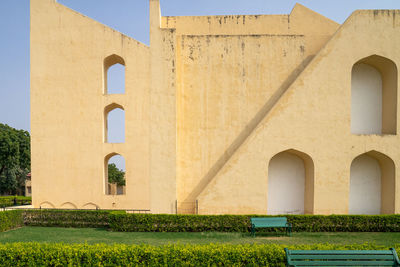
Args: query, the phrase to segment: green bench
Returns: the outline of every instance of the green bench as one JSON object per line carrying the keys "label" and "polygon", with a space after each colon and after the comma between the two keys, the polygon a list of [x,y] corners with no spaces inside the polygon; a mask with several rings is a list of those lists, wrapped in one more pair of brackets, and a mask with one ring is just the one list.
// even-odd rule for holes
{"label": "green bench", "polygon": [[257,217],[249,219],[251,220],[251,232],[254,237],[255,235],[256,228],[286,228],[286,233],[290,236],[292,231],[292,227],[291,223],[288,223],[286,217]]}
{"label": "green bench", "polygon": [[400,266],[400,261],[394,248],[387,250],[290,250],[286,248],[285,249],[287,260],[286,266]]}

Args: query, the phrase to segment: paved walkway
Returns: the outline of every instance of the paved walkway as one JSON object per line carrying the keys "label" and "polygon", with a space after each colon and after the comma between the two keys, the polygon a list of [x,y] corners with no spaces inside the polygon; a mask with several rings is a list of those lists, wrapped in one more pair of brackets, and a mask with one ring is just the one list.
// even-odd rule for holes
{"label": "paved walkway", "polygon": [[4,210],[8,210],[23,209],[31,209],[35,207],[32,205],[20,205],[22,206],[17,206],[5,207]]}

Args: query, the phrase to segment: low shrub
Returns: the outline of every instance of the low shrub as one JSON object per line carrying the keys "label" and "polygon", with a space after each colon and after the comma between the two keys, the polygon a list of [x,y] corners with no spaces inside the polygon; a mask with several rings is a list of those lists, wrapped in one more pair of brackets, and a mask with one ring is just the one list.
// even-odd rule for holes
{"label": "low shrub", "polygon": [[18,205],[30,205],[32,202],[31,197],[19,196],[0,196],[0,208],[7,207]]}
{"label": "low shrub", "polygon": [[[251,227],[250,222],[250,217],[269,217],[261,215],[177,215],[155,214],[128,214],[122,211],[115,211],[99,210],[95,211],[75,210],[25,210],[23,215],[25,225],[34,226],[82,227],[103,228],[109,228],[114,231],[131,232],[203,232],[207,231],[228,232],[249,232]],[[285,215],[293,226],[293,231],[298,232],[400,232],[400,215],[331,215],[327,216],[319,215]],[[275,231],[282,231],[282,229],[270,228],[265,228],[260,231],[270,232]]]}
{"label": "low shrub", "polygon": [[247,232],[249,225],[249,218],[246,216],[224,215],[177,215],[155,214],[123,214],[119,212],[110,212],[109,219],[110,228],[115,231],[154,232],[201,232],[208,231],[231,232]]}
{"label": "low shrub", "polygon": [[0,232],[1,232],[19,227],[23,226],[24,224],[22,211],[18,210],[13,210],[9,211],[4,211],[0,212]]}
{"label": "low shrub", "polygon": [[23,216],[24,218],[24,224],[28,226],[68,227],[73,227],[80,228],[84,227],[91,228],[107,228],[109,225],[108,218],[109,212],[107,211],[68,210],[44,210],[24,210]]}
{"label": "low shrub", "polygon": [[[209,231],[232,232],[249,232],[251,227],[250,220],[251,217],[269,217],[258,215],[176,215],[128,214],[117,212],[111,212],[109,216],[109,224],[111,229],[115,231],[150,232],[198,232]],[[331,215],[327,216],[319,215],[287,215],[288,220],[293,226],[293,231],[300,232],[400,232],[400,215]],[[280,231],[283,229],[269,228],[265,228],[261,231]]]}
{"label": "low shrub", "polygon": [[[285,260],[284,245],[267,244],[239,245],[213,244],[205,245],[169,245],[161,246],[139,245],[128,245],[120,244],[110,245],[98,244],[94,245],[78,244],[20,243],[0,244],[0,266],[7,266],[126,266],[212,266],[216,265],[235,266],[284,266]],[[373,244],[353,245],[348,245],[344,246],[324,244],[306,245],[287,246],[291,249],[326,249],[330,250],[361,249],[365,250],[388,249],[387,247],[379,246]],[[399,250],[400,244],[395,248]]]}
{"label": "low shrub", "polygon": [[293,230],[299,232],[400,232],[400,215],[330,215],[326,216],[320,215],[288,215],[287,217],[289,222],[293,223]]}

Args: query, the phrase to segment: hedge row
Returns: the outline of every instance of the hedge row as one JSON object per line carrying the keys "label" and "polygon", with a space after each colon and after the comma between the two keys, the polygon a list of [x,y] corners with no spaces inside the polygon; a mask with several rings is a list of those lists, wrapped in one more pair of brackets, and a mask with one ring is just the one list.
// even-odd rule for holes
{"label": "hedge row", "polygon": [[[202,245],[169,245],[161,246],[139,245],[128,245],[120,244],[110,245],[100,244],[94,245],[78,244],[20,243],[10,243],[6,244],[0,244],[0,265],[3,266],[222,266],[284,266],[285,260],[284,245],[269,244],[237,245],[216,244]],[[287,246],[291,249],[320,249],[335,250],[358,249],[366,250],[389,249],[389,248],[372,244],[354,245],[348,245],[344,246],[324,244],[318,244],[316,245],[305,245]],[[399,252],[400,244],[395,247]]]}
{"label": "hedge row", "polygon": [[294,231],[301,232],[400,232],[400,215],[331,215],[327,216],[319,215],[290,215],[286,217],[293,225]]}
{"label": "hedge row", "polygon": [[71,227],[80,228],[84,227],[89,228],[109,228],[109,211],[89,211],[79,210],[81,211],[73,210],[49,210],[25,210],[23,216],[24,224],[31,226],[66,227]]}
{"label": "hedge row", "polygon": [[8,211],[0,212],[0,232],[6,231],[12,229],[19,227],[21,227],[24,225],[23,216],[22,217],[23,212],[19,210],[11,210],[13,211]]}
{"label": "hedge row", "polygon": [[[262,215],[176,215],[154,214],[126,214],[125,212],[107,211],[46,210],[26,210],[21,212],[7,211],[1,213],[3,217],[0,217],[0,232],[12,228],[12,225],[15,221],[15,227],[22,226],[21,220],[24,225],[33,226],[81,227],[100,228],[109,228],[114,231],[127,232],[203,232],[207,231],[230,232],[249,232],[251,227],[249,218]],[[288,221],[293,224],[293,231],[300,232],[400,232],[400,215],[331,215],[327,216],[317,215],[287,215]],[[268,228],[262,231],[282,231],[282,229]]]}
{"label": "hedge row", "polygon": [[0,207],[8,207],[16,205],[30,205],[32,202],[31,197],[19,196],[0,196]]}
{"label": "hedge row", "polygon": [[147,214],[125,214],[113,212],[109,216],[110,227],[113,231],[132,232],[202,232],[207,231],[230,232],[248,232],[250,227],[249,216],[221,215],[176,215],[154,214],[151,215]]}
{"label": "hedge row", "polygon": [[[113,212],[109,216],[109,220],[110,228],[115,231],[140,232],[198,232],[209,231],[232,232],[249,232],[251,227],[250,220],[251,217],[269,217],[258,215],[160,215],[138,214],[125,214]],[[293,227],[293,231],[300,232],[400,232],[400,215],[331,215],[327,216],[317,215],[286,215],[288,221],[292,223]],[[283,229],[267,228],[261,231],[280,231]]]}

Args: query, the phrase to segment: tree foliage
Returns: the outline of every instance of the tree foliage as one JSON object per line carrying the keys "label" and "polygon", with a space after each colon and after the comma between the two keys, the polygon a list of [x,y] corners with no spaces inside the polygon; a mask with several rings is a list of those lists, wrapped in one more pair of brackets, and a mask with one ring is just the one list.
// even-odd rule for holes
{"label": "tree foliage", "polygon": [[0,193],[5,194],[15,194],[19,188],[20,188],[24,185],[26,176],[30,169],[30,137],[29,132],[15,129],[5,124],[0,124]]}
{"label": "tree foliage", "polygon": [[125,172],[122,170],[118,169],[114,163],[110,163],[109,165],[108,163],[108,182],[113,184],[114,183],[115,183],[120,186],[121,186],[125,185]]}

